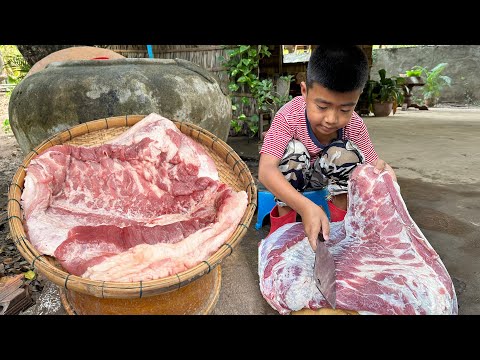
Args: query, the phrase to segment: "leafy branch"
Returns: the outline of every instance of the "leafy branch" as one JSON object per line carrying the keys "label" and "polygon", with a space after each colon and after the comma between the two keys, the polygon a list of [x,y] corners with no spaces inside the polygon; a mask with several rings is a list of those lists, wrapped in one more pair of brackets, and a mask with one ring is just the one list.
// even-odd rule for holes
{"label": "leafy branch", "polygon": [[11,132],[11,129],[8,117],[6,120],[5,118],[1,125],[2,129],[5,133],[7,133]]}
{"label": "leafy branch", "polygon": [[440,63],[430,70],[428,68],[420,66],[415,66],[411,69],[420,72],[420,74],[424,76],[425,80],[425,84],[422,89],[424,99],[431,99],[435,102],[437,101],[445,85],[451,86],[452,79],[448,76],[442,74],[443,70],[447,67],[448,63]]}
{"label": "leafy branch", "polygon": [[[260,60],[271,55],[267,45],[239,45],[226,51],[227,59],[220,57],[220,60],[228,73],[230,81],[228,87],[232,94],[241,90],[249,90],[258,110],[261,111],[278,110],[279,106],[289,100],[288,96],[282,96],[273,90],[273,81],[270,79],[259,79],[259,70],[258,72]],[[232,98],[232,109],[234,113],[234,117],[231,121],[231,128],[238,134],[241,130],[245,122],[253,136],[258,132],[259,115],[255,114],[247,117],[244,113],[238,114],[240,108],[234,103]],[[241,102],[246,105],[252,104],[250,98],[246,96],[241,96]],[[287,78],[291,81],[293,77],[287,76]]]}
{"label": "leafy branch", "polygon": [[2,45],[0,48],[0,52],[2,57],[4,61],[3,69],[8,77],[6,81],[10,84],[17,84],[26,76],[29,71],[31,67],[15,46],[7,45]]}

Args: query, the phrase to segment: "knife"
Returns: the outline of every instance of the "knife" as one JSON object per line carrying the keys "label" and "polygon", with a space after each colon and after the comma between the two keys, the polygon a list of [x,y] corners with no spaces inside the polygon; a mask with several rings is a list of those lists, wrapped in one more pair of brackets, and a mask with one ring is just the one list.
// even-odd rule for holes
{"label": "knife", "polygon": [[336,273],[334,260],[332,255],[325,244],[325,241],[322,234],[320,233],[318,238],[315,258],[314,273],[315,282],[317,287],[326,300],[334,310],[336,306]]}

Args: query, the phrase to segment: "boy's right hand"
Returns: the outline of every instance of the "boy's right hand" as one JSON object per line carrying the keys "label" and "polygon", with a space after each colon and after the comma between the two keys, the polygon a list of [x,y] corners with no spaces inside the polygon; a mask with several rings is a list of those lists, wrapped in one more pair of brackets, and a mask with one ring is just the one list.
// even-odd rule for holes
{"label": "boy's right hand", "polygon": [[301,215],[305,233],[313,250],[316,251],[316,243],[318,235],[321,231],[325,240],[328,241],[330,229],[328,217],[324,211],[321,207],[312,202],[304,210],[300,215]]}

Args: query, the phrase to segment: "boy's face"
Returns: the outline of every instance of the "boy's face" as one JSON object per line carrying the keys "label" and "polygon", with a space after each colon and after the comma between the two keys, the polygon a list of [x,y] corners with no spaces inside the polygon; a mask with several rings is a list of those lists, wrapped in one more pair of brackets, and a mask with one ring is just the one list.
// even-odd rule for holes
{"label": "boy's face", "polygon": [[336,92],[328,89],[315,82],[312,88],[307,89],[305,82],[301,82],[301,91],[306,103],[307,116],[315,133],[319,135],[329,135],[346,126],[349,122],[355,107],[361,94],[362,89],[355,90],[350,92]]}

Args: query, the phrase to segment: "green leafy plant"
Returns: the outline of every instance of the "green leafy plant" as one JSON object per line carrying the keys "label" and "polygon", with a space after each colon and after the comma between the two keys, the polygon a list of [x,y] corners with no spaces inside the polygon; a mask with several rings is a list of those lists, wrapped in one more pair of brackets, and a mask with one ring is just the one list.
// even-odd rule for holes
{"label": "green leafy plant", "polygon": [[16,46],[12,45],[0,45],[0,56],[2,57],[3,63],[0,73],[5,73],[7,77],[6,82],[7,91],[6,95],[9,96],[16,85],[25,78],[31,67],[18,50]]}
{"label": "green leafy plant", "polygon": [[4,120],[2,124],[2,130],[6,133],[11,132],[11,128],[10,125],[9,120],[8,118]]}
{"label": "green leafy plant", "polygon": [[402,104],[404,97],[402,87],[405,81],[402,77],[394,77],[386,78],[386,69],[380,69],[378,72],[380,76],[380,80],[369,80],[366,85],[367,93],[367,97],[369,105],[369,110],[373,113],[373,104],[376,102],[382,103],[391,102],[393,103],[393,113],[395,113],[397,108],[398,104]]}
{"label": "green leafy plant", "polygon": [[[251,45],[238,45],[226,51],[227,59],[221,56],[219,58],[222,64],[227,70],[229,78],[229,83],[228,88],[233,93],[243,90],[249,89],[254,98],[256,94],[255,90],[260,84],[258,69],[259,63],[262,58],[271,54],[268,50],[268,46],[264,45],[253,46]],[[253,122],[248,123],[246,115],[242,113],[238,114],[239,108],[232,97],[232,104],[233,118],[231,121],[231,127],[236,134],[242,130],[244,122],[249,125],[250,131],[255,132],[255,127],[250,125]],[[241,102],[246,105],[249,105],[251,100],[248,96],[241,96]]]}
{"label": "green leafy plant", "polygon": [[259,129],[259,116],[255,114],[251,115],[253,116],[247,117],[246,118],[246,122],[250,131],[253,137],[258,131]]}
{"label": "green leafy plant", "polygon": [[5,72],[8,78],[7,79],[8,84],[17,84],[26,76],[29,71],[31,67],[18,50],[16,46],[8,45],[1,45],[0,50],[4,63],[2,71],[6,71]]}
{"label": "green leafy plant", "polygon": [[[239,108],[238,104],[234,103],[235,93],[242,90],[249,90],[252,97],[244,96],[241,97],[241,102],[246,105],[250,105],[252,98],[256,103],[256,107],[258,111],[275,111],[292,98],[287,95],[282,95],[277,92],[274,86],[272,79],[260,79],[258,70],[260,60],[271,55],[267,45],[239,45],[227,51],[228,60],[223,57],[219,58],[228,73],[230,81],[228,87],[232,94],[232,110],[235,116],[231,121],[231,128],[235,133],[239,133],[242,129],[245,123],[253,137],[258,131],[259,127],[259,116],[256,114],[247,117],[244,113],[238,114]],[[282,81],[292,82],[293,76],[290,75],[281,77]]]}
{"label": "green leafy plant", "polygon": [[34,271],[30,270],[24,273],[24,277],[28,280],[33,280],[34,278],[35,280],[36,274]]}
{"label": "green leafy plant", "polygon": [[8,78],[8,82],[12,84],[18,84],[26,75],[30,69],[30,65],[26,61],[21,55],[11,57],[6,57],[5,62],[4,68],[5,67]]}
{"label": "green leafy plant", "polygon": [[432,106],[436,104],[440,96],[443,89],[446,85],[451,87],[451,80],[450,76],[442,75],[442,73],[449,63],[440,63],[430,70],[428,68],[420,66],[414,66],[411,70],[417,70],[421,72],[421,76],[424,78],[425,84],[421,89],[425,102]]}

